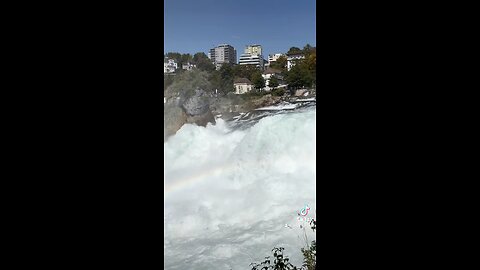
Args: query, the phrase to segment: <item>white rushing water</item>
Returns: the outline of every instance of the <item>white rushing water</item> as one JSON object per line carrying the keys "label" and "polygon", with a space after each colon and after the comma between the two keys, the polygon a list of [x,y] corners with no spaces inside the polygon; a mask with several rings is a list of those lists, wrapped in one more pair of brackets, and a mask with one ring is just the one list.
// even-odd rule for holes
{"label": "white rushing water", "polygon": [[164,269],[229,270],[251,269],[250,263],[261,260],[271,255],[271,249],[276,246],[282,246],[294,265],[300,266],[303,258],[299,249],[305,246],[304,231],[299,225],[307,226],[306,235],[309,242],[316,237],[305,221],[299,221],[297,213],[307,204],[310,208],[307,218],[316,218],[315,175],[316,127],[315,106],[304,111],[268,116],[254,125],[245,129],[230,130],[225,122],[221,120],[214,126],[200,127],[193,125],[184,125],[176,134],[165,142],[164,217]]}

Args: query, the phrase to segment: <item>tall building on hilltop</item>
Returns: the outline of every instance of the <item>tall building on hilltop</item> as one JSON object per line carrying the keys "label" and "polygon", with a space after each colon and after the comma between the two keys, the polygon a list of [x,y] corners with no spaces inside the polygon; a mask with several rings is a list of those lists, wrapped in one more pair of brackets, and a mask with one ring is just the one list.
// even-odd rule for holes
{"label": "tall building on hilltop", "polygon": [[222,64],[228,63],[235,64],[236,62],[236,51],[233,46],[226,44],[221,44],[216,47],[209,50],[208,56],[213,63],[216,67],[218,69],[220,68]]}
{"label": "tall building on hilltop", "polygon": [[247,45],[244,52],[246,53],[244,54],[258,55],[263,56],[262,51],[262,46],[257,44],[253,44],[255,45]]}
{"label": "tall building on hilltop", "polygon": [[262,57],[260,55],[242,54],[239,59],[239,64],[242,65],[254,65],[254,66],[263,70],[264,66],[264,62]]}
{"label": "tall building on hilltop", "polygon": [[245,53],[240,56],[239,63],[241,65],[253,65],[263,70],[264,68],[265,61],[263,58],[261,45],[254,44],[256,45],[247,45],[244,52]]}

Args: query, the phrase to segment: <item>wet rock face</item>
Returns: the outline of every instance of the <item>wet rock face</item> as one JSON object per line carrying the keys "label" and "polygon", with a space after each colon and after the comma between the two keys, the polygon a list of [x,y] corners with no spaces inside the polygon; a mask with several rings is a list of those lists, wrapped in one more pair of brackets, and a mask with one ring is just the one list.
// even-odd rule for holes
{"label": "wet rock face", "polygon": [[211,111],[209,109],[207,112],[201,115],[189,116],[187,118],[187,123],[190,123],[195,124],[199,126],[204,126],[204,127],[209,123],[215,124],[216,123],[215,118]]}
{"label": "wet rock face", "polygon": [[164,109],[164,141],[169,137],[175,134],[187,121],[187,114],[180,107],[175,105],[176,104],[170,104],[166,103]]}
{"label": "wet rock face", "polygon": [[263,96],[260,98],[253,101],[252,102],[253,109],[266,106],[270,106],[275,104],[279,102],[281,99],[281,97],[279,97],[273,96],[269,94],[264,96]]}
{"label": "wet rock face", "polygon": [[167,101],[164,105],[164,141],[170,136],[174,135],[185,123],[195,124],[199,126],[205,126],[209,123],[215,124],[215,118],[210,109],[210,99],[203,89],[196,89],[194,94],[191,96],[172,99]]}
{"label": "wet rock face", "polygon": [[195,94],[185,99],[182,105],[181,104],[182,107],[189,116],[196,116],[206,114],[209,110],[210,103],[207,95],[204,90],[198,88],[195,90]]}

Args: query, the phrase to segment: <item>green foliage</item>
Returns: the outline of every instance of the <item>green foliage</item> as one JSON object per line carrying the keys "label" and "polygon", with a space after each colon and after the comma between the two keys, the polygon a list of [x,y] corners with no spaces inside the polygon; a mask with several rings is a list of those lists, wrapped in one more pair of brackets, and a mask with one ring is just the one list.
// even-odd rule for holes
{"label": "green foliage", "polygon": [[206,91],[211,91],[212,89],[211,84],[208,79],[208,73],[204,71],[197,70],[193,70],[190,72],[185,72],[181,74],[175,76],[173,83],[169,87],[165,89],[165,96],[169,97],[174,96],[179,96],[183,97],[193,95],[195,88],[200,88]]}
{"label": "green foliage", "polygon": [[[302,248],[301,251],[304,257],[304,261],[301,268],[298,268],[290,263],[288,257],[284,256],[283,247],[276,247],[272,249],[273,255],[273,264],[269,256],[264,258],[266,259],[260,263],[251,263],[250,266],[252,267],[251,270],[316,270],[316,242],[314,239],[309,247],[307,242],[307,248]],[[311,228],[314,232],[316,228],[316,222],[313,218],[310,222]]]}
{"label": "green foliage", "polygon": [[258,90],[260,90],[264,88],[265,86],[265,81],[260,72],[257,72],[252,75],[252,83],[254,84],[254,88]]}
{"label": "green foliage", "polygon": [[269,94],[268,92],[264,91],[250,91],[244,94],[238,96],[240,96],[245,100],[258,98],[259,97]]}
{"label": "green foliage", "polygon": [[163,87],[164,93],[166,89],[174,82],[174,77],[176,76],[168,75],[164,75],[164,89]]}
{"label": "green foliage", "polygon": [[[261,72],[258,68],[251,65],[239,65],[225,64],[217,71],[214,65],[204,52],[195,53],[193,56],[189,54],[181,54],[177,52],[169,52],[163,56],[175,60],[178,65],[176,72],[177,76],[164,76],[164,92],[171,94],[176,91],[191,91],[186,89],[191,89],[194,85],[198,85],[205,90],[210,90],[214,91],[215,89],[226,94],[234,91],[233,84],[234,78],[247,78],[252,82],[257,90],[262,90],[265,86],[265,81],[261,76]],[[276,61],[271,63],[270,67],[281,70],[284,78],[290,89],[296,89],[302,87],[310,87],[316,84],[316,48],[308,44],[302,49],[293,46],[289,49],[288,54],[297,53],[303,53],[306,59],[298,61],[294,67],[289,71],[286,70],[287,62],[287,56],[280,56]],[[185,73],[190,73],[183,70],[182,65],[189,63],[196,65],[198,71],[203,71],[202,79],[196,75],[186,75]],[[273,95],[284,95],[284,90],[275,89],[280,84],[277,79],[271,78],[269,86],[273,88]],[[190,78],[194,82],[188,83],[186,78]],[[193,76],[193,78],[188,77]]]}
{"label": "green foliage", "polygon": [[246,78],[253,82],[253,76],[254,74],[259,72],[259,69],[251,65],[235,65],[233,68],[233,72],[235,77],[244,78]]}
{"label": "green foliage", "polygon": [[288,84],[291,89],[294,89],[304,87],[311,87],[316,84],[316,47],[306,44],[302,51],[296,47],[291,47],[287,54],[303,54],[306,58],[302,60],[297,60],[295,66],[291,68],[291,70],[285,73],[285,77]]}
{"label": "green foliage", "polygon": [[181,57],[182,55],[180,53],[176,52],[170,52],[166,54],[166,56],[168,59],[172,59],[176,61],[178,63],[180,60],[181,62]]}
{"label": "green foliage", "polygon": [[253,263],[249,265],[252,267],[251,270],[297,270],[297,267],[293,266],[289,261],[288,257],[284,256],[283,252],[284,248],[282,247],[276,247],[272,249],[273,255],[273,265],[269,256],[265,257],[264,261],[260,263]]}
{"label": "green foliage", "polygon": [[193,57],[189,54],[181,54],[177,52],[168,52],[164,57],[166,58],[175,60],[178,66],[176,70],[176,73],[181,73],[184,71],[182,67],[185,64],[194,62],[193,61]]}
{"label": "green foliage", "polygon": [[315,233],[316,227],[316,223],[315,219],[312,219],[310,222],[311,228]]}
{"label": "green foliage", "polygon": [[307,56],[316,51],[316,48],[311,46],[312,45],[307,44],[303,49],[302,51],[305,55],[306,56]]}
{"label": "green foliage", "polygon": [[306,61],[299,61],[296,65],[291,68],[291,70],[286,73],[286,82],[288,83],[289,87],[294,89],[304,87],[309,87],[313,84],[314,78],[308,68],[305,62]]}
{"label": "green foliage", "polygon": [[295,54],[302,53],[302,50],[300,48],[296,47],[291,47],[287,53],[288,54]]}
{"label": "green foliage", "polygon": [[215,70],[211,72],[210,79],[213,89],[217,89],[222,92],[227,93],[231,92],[234,90],[233,86],[234,74],[234,69],[232,64],[223,64],[220,68],[219,70]]}
{"label": "green foliage", "polygon": [[316,53],[315,49],[312,49],[306,56],[305,63],[307,71],[308,69],[309,74],[312,79],[312,83],[315,84],[316,84]]}
{"label": "green foliage", "polygon": [[272,76],[269,81],[269,85],[267,85],[275,90],[275,88],[279,86],[279,82],[276,76]]}
{"label": "green foliage", "polygon": [[279,89],[272,90],[271,94],[274,96],[283,96],[285,93],[285,89],[283,88],[277,88]]}
{"label": "green foliage", "polygon": [[191,55],[187,53],[188,54],[182,54],[181,60],[183,64],[192,63],[193,58],[192,55]]}
{"label": "green foliage", "polygon": [[215,70],[215,66],[211,61],[206,54],[202,52],[198,52],[193,56],[192,63],[196,65],[198,69],[205,71],[209,71],[210,72]]}
{"label": "green foliage", "polygon": [[303,268],[307,270],[315,270],[316,262],[316,242],[317,241],[313,240],[311,246],[308,248],[302,248],[301,250],[304,257]]}
{"label": "green foliage", "polygon": [[[301,249],[303,256],[304,256],[303,269],[308,270],[315,270],[316,264],[316,242],[314,239],[311,243],[310,247],[304,248]],[[316,223],[315,219],[310,220],[311,229],[315,232],[316,227]]]}
{"label": "green foliage", "polygon": [[286,72],[287,70],[287,57],[286,57],[282,55],[276,61],[271,63],[270,66],[272,68],[277,69],[283,72]]}
{"label": "green foliage", "polygon": [[219,71],[214,71],[209,74],[209,78],[208,78],[211,84],[212,88],[213,89],[217,89],[220,91],[222,91],[222,81],[221,76]]}

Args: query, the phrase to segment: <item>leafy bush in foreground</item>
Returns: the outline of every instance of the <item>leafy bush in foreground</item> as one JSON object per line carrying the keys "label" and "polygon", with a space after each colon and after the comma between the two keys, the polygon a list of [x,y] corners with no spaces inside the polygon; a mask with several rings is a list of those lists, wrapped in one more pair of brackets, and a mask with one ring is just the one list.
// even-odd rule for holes
{"label": "leafy bush in foreground", "polygon": [[[273,263],[269,256],[264,258],[266,259],[260,263],[254,263],[250,264],[252,270],[316,270],[316,242],[314,239],[309,247],[307,242],[307,248],[302,248],[301,250],[304,257],[304,261],[301,268],[296,267],[289,262],[289,258],[285,256],[283,252],[284,248],[282,247],[276,247],[272,249],[273,255]],[[311,228],[315,233],[316,227],[316,221],[313,219],[310,222]]]}

